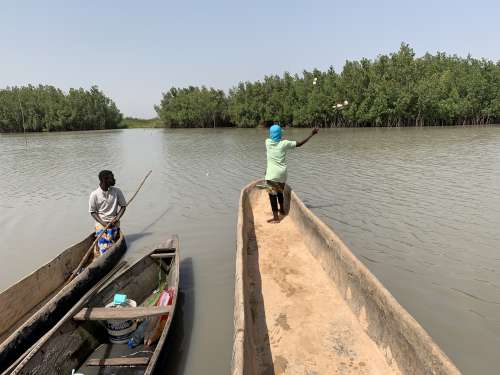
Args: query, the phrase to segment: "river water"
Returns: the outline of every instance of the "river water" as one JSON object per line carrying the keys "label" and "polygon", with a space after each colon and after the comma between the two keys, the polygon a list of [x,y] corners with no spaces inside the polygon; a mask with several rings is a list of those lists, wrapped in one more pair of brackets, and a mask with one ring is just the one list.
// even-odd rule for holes
{"label": "river water", "polygon": [[[240,189],[250,181],[264,176],[266,130],[210,129],[176,130],[152,129],[127,130],[0,136],[0,217],[1,257],[0,290],[8,286],[53,257],[66,247],[82,239],[93,227],[88,211],[88,194],[98,185],[97,174],[100,169],[111,169],[126,196],[131,195],[149,169],[154,172],[121,220],[129,243],[128,259],[134,259],[171,234],[176,232],[181,238],[181,297],[169,349],[165,374],[229,374],[232,344],[232,330],[236,212]],[[339,234],[355,253],[431,335],[465,374],[497,374],[500,342],[500,127],[459,127],[455,128],[365,129],[339,129],[324,131],[289,156],[289,182],[307,205]],[[288,139],[299,139],[307,135],[307,130],[289,130],[284,133]]]}

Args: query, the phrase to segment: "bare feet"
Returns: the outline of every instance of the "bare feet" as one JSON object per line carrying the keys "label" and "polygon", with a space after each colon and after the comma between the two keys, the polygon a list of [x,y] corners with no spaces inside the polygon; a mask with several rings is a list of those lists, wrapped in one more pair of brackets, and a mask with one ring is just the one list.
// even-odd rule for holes
{"label": "bare feet", "polygon": [[273,224],[277,224],[281,221],[280,220],[279,218],[274,218],[274,217],[266,221],[269,223]]}

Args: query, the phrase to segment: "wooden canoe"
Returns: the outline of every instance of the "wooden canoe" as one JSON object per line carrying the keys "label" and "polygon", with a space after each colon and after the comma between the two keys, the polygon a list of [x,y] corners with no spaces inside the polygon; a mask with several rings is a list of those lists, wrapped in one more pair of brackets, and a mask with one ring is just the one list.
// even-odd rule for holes
{"label": "wooden canoe", "polygon": [[237,230],[237,238],[232,375],[244,375],[268,373],[353,374],[460,374],[460,372],[429,335],[364,265],[356,257],[334,232],[311,212],[290,188],[286,189],[287,214],[278,225],[266,222],[272,216],[267,191],[258,188],[263,182],[254,182],[243,189],[240,197]]}
{"label": "wooden canoe", "polygon": [[0,348],[0,373],[3,371],[50,329],[85,293],[115,266],[126,250],[126,241],[122,232],[120,237],[104,256],[100,257],[89,265],[70,282],[66,283],[70,275],[94,241],[95,235],[91,234],[81,242],[67,249],[54,259],[4,291],[0,295]]}
{"label": "wooden canoe", "polygon": [[[80,307],[73,309],[60,322],[25,353],[24,358],[16,367],[3,374],[58,375],[71,374],[73,369],[86,375],[95,374],[151,374],[154,370],[167,336],[173,317],[177,300],[179,280],[179,242],[177,235],[173,237],[133,264],[112,278]],[[124,320],[164,315],[168,309],[168,316],[158,342],[151,347],[146,347],[142,344],[132,349],[128,348],[126,344],[111,344],[105,326],[104,319]],[[139,307],[158,287],[160,280],[166,281],[168,287],[174,289],[174,297],[167,309],[160,307]],[[104,307],[112,301],[115,293],[126,294],[128,298],[137,302],[138,307],[109,309]]]}

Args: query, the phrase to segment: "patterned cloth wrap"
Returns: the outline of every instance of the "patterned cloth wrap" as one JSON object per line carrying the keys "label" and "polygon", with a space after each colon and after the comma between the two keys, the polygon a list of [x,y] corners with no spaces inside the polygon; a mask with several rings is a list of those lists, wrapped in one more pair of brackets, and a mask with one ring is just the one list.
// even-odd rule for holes
{"label": "patterned cloth wrap", "polygon": [[[112,227],[105,230],[107,231],[99,238],[95,251],[97,257],[98,256],[105,254],[108,249],[113,245],[116,240],[118,236],[119,229],[117,226]],[[97,237],[102,234],[105,228],[100,224],[96,223],[95,228],[95,232]]]}
{"label": "patterned cloth wrap", "polygon": [[285,188],[285,183],[281,183],[273,181],[267,180],[266,179],[267,189],[269,193],[269,194],[276,195],[279,193],[283,193]]}

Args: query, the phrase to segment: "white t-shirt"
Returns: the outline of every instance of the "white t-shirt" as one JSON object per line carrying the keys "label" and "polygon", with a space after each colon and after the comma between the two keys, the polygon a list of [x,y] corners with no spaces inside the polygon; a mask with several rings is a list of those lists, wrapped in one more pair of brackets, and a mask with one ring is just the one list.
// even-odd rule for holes
{"label": "white t-shirt", "polygon": [[106,222],[112,221],[116,216],[120,208],[126,206],[126,201],[124,196],[122,192],[119,188],[114,187],[110,187],[107,191],[103,191],[100,186],[90,194],[89,203],[89,213],[97,213],[102,220]]}

